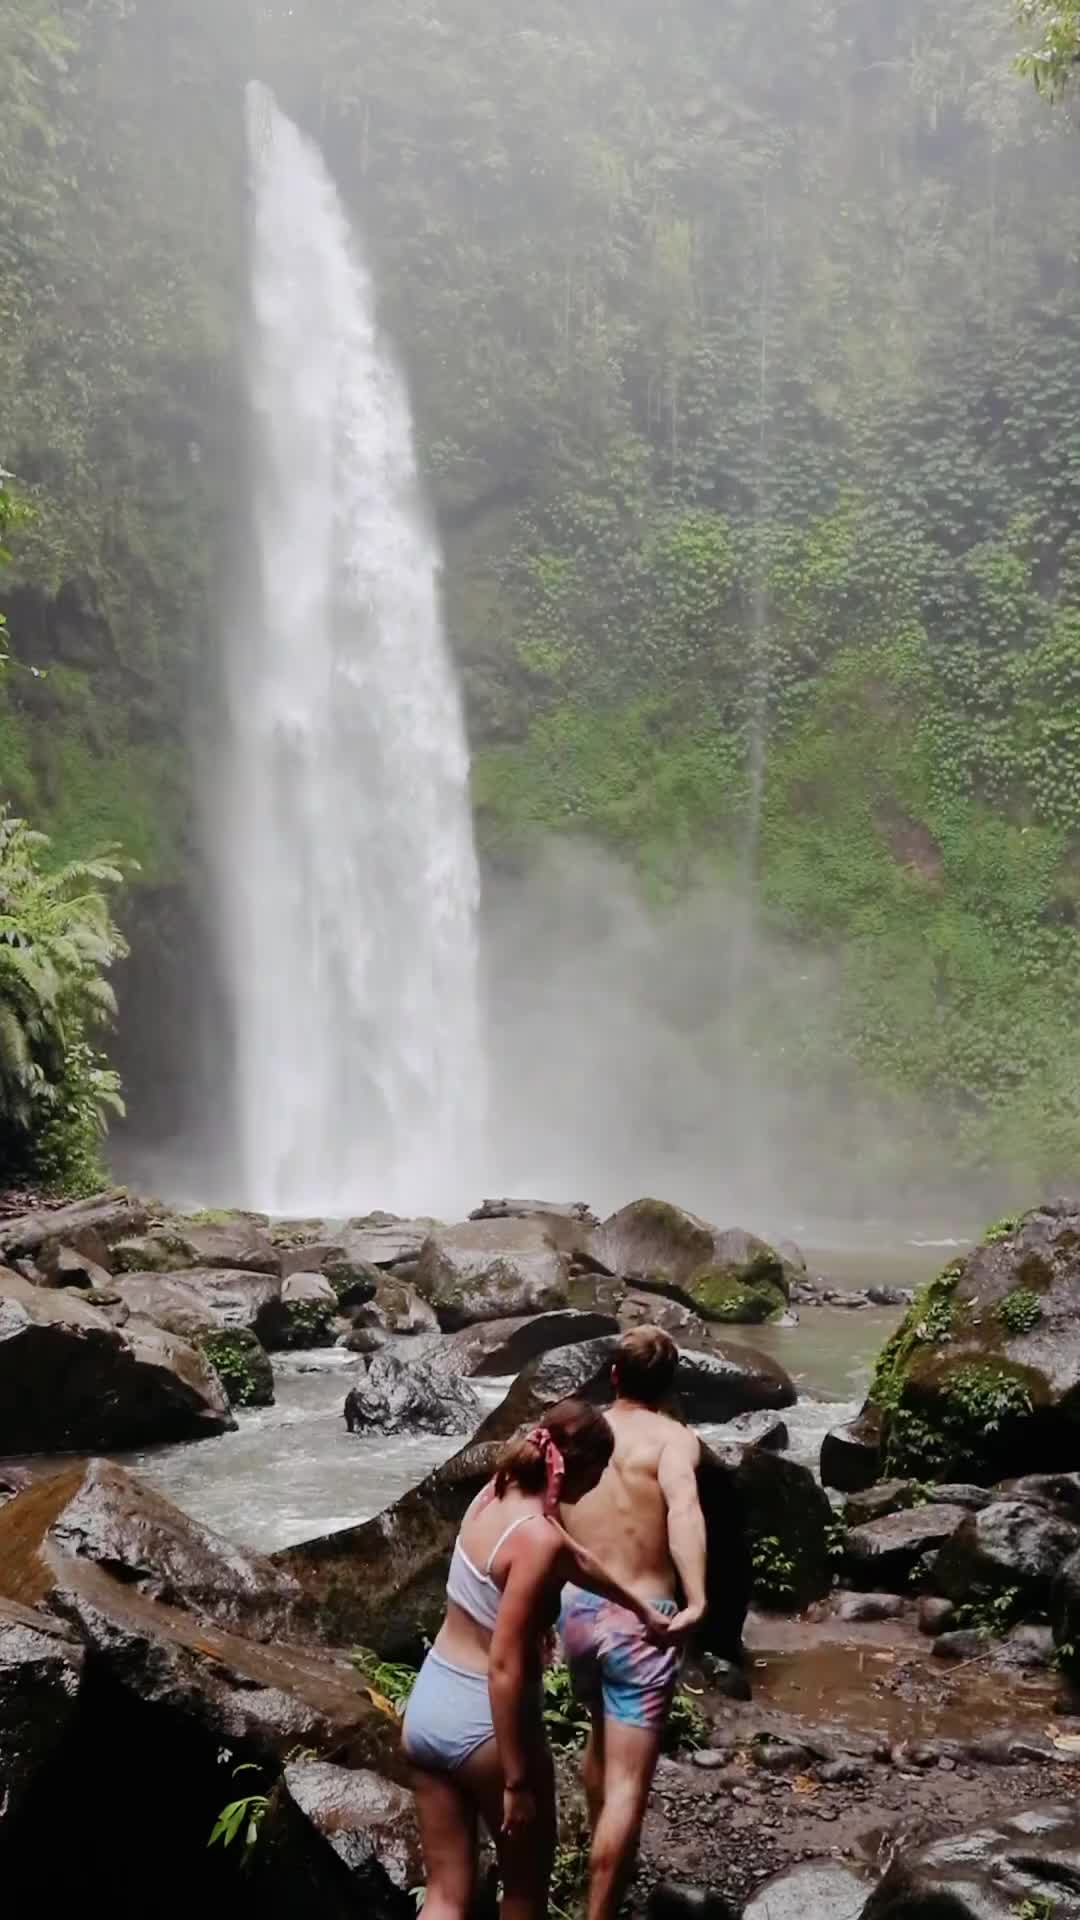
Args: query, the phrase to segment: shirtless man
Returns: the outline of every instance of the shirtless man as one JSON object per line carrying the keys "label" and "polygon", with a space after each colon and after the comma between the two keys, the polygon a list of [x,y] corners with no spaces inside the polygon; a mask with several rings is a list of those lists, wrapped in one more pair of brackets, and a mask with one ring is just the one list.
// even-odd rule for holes
{"label": "shirtless man", "polygon": [[660,1328],[644,1326],[627,1333],[619,1343],[612,1373],[616,1399],[606,1414],[615,1435],[614,1455],[598,1487],[562,1516],[567,1532],[633,1593],[672,1616],[666,1648],[651,1645],[635,1616],[572,1585],[564,1590],[560,1628],[575,1690],[591,1711],[592,1727],[582,1765],[592,1828],[588,1920],[614,1920],[636,1851],[668,1712],[678,1678],[681,1644],[705,1612],[706,1536],[695,1476],[701,1450],[695,1434],[659,1409],[673,1388],[678,1357],[674,1342]]}

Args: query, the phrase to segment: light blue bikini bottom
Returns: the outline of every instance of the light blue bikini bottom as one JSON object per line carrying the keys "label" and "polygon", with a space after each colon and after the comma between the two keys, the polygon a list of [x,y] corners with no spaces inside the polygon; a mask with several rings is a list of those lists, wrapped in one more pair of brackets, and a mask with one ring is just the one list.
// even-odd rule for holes
{"label": "light blue bikini bottom", "polygon": [[433,1651],[428,1653],[411,1693],[402,1728],[403,1748],[408,1758],[419,1767],[438,1772],[453,1772],[462,1766],[483,1744],[494,1738],[487,1673],[478,1673],[450,1664]]}

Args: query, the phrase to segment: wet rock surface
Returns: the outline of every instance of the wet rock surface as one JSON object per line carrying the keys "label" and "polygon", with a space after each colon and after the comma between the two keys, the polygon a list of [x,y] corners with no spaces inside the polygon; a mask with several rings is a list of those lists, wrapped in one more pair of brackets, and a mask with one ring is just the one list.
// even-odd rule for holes
{"label": "wet rock surface", "polygon": [[865,1920],[898,1920],[902,1916],[951,1914],[981,1920],[1015,1920],[1019,1912],[1050,1912],[1065,1915],[1080,1915],[1080,1820],[1072,1804],[1044,1803],[1027,1807],[1010,1818],[968,1831],[898,1848],[889,1870],[865,1908]]}
{"label": "wet rock surface", "polygon": [[70,1289],[48,1290],[36,1287],[18,1276],[0,1271],[0,1451],[7,1453],[125,1448],[160,1441],[201,1438],[227,1431],[235,1424],[220,1380],[198,1349],[146,1321],[134,1320],[115,1328],[105,1314]]}
{"label": "wet rock surface", "polygon": [[978,1587],[1021,1589],[1031,1603],[1047,1601],[1055,1575],[1068,1559],[1080,1549],[1080,1526],[1035,1502],[999,1499],[964,1521],[942,1549],[935,1566],[935,1583],[946,1596],[960,1601]]}
{"label": "wet rock surface", "polygon": [[94,1562],[109,1570],[124,1587],[208,1617],[222,1626],[257,1639],[302,1637],[312,1629],[313,1609],[298,1585],[262,1556],[237,1547],[194,1520],[117,1464],[95,1459],[34,1483],[0,1511],[0,1594],[29,1606],[47,1605],[53,1589],[71,1579],[69,1562]]}
{"label": "wet rock surface", "polygon": [[362,1361],[357,1377],[345,1400],[344,1415],[349,1432],[466,1434],[476,1427],[481,1410],[479,1398],[463,1378],[437,1372],[422,1360],[410,1360],[407,1365],[391,1353],[383,1352]]}
{"label": "wet rock surface", "polygon": [[111,1285],[131,1312],[184,1339],[193,1341],[199,1334],[218,1329],[245,1328],[261,1339],[272,1333],[281,1298],[281,1282],[277,1277],[237,1270],[190,1269],[177,1273],[134,1273],[118,1276]]}
{"label": "wet rock surface", "polygon": [[436,1229],[425,1242],[417,1260],[414,1285],[435,1311],[442,1330],[452,1332],[481,1321],[536,1314],[568,1305],[569,1256],[558,1248],[542,1218],[531,1218],[481,1219],[462,1226]]}
{"label": "wet rock surface", "polygon": [[820,1475],[824,1485],[846,1493],[857,1493],[872,1487],[878,1478],[881,1466],[880,1428],[873,1414],[865,1411],[856,1420],[836,1426],[827,1433],[822,1443],[820,1459]]}
{"label": "wet rock surface", "polygon": [[854,1585],[865,1588],[880,1587],[902,1593],[909,1593],[911,1575],[924,1554],[943,1545],[968,1519],[967,1509],[929,1503],[915,1508],[902,1510],[849,1530],[845,1548],[845,1564]]}
{"label": "wet rock surface", "polygon": [[592,1311],[566,1309],[529,1316],[521,1316],[487,1322],[462,1330],[446,1338],[429,1363],[438,1373],[500,1377],[519,1373],[530,1362],[548,1351],[618,1334],[619,1324],[613,1315]]}
{"label": "wet rock surface", "polygon": [[74,1635],[56,1619],[10,1601],[0,1600],[0,1829],[17,1818],[26,1794],[61,1742],[74,1718],[82,1675],[83,1652]]}

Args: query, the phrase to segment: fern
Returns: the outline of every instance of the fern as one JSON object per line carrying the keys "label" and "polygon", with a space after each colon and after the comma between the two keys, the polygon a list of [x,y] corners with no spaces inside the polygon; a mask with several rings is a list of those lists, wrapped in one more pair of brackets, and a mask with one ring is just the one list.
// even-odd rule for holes
{"label": "fern", "polygon": [[128,950],[111,917],[107,893],[123,882],[124,868],[111,847],[97,857],[50,867],[48,839],[0,807],[0,1161],[7,1177],[30,1177],[59,1189],[84,1190],[101,1180],[100,1147],[109,1116],[124,1113],[119,1078],[93,1043],[93,1036],[116,1017],[116,999],[105,971]]}

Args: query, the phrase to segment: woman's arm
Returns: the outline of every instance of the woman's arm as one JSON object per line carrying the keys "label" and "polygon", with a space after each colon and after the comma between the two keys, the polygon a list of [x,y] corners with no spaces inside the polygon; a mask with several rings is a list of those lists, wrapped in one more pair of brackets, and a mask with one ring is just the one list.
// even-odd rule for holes
{"label": "woman's arm", "polygon": [[536,1816],[530,1752],[536,1741],[536,1727],[527,1719],[528,1683],[539,1675],[539,1639],[545,1627],[561,1548],[561,1536],[553,1527],[526,1528],[514,1543],[513,1556],[502,1594],[489,1652],[489,1692],[495,1736],[504,1776],[504,1833],[517,1832]]}

